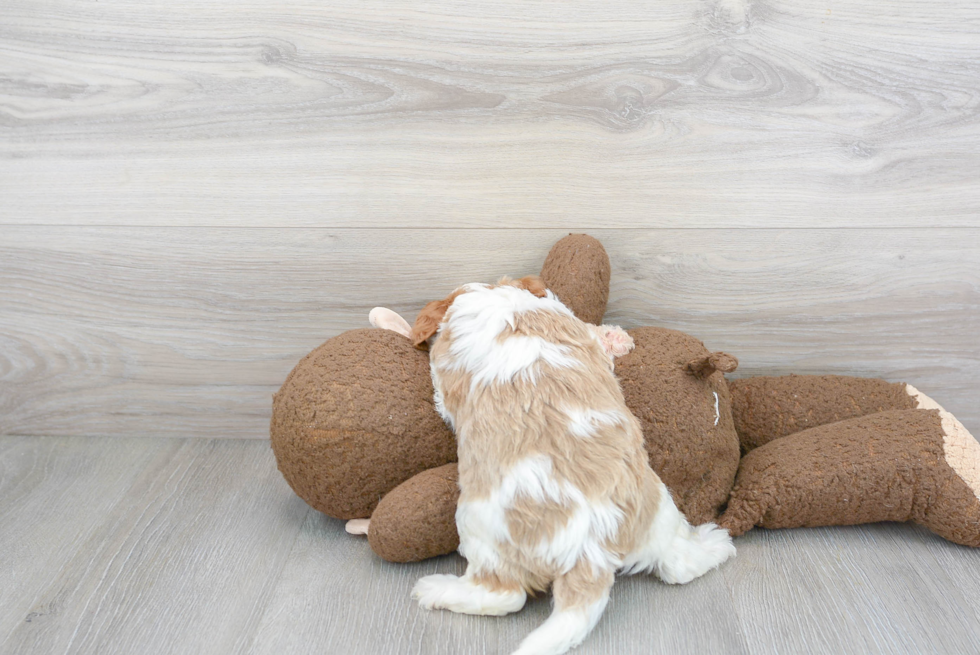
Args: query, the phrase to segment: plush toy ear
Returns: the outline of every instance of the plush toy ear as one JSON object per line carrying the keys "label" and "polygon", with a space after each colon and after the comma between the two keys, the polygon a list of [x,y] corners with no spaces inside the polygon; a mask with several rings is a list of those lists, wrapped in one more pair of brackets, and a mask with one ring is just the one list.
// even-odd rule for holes
{"label": "plush toy ear", "polygon": [[727,373],[733,372],[737,367],[739,362],[734,356],[718,351],[710,354],[706,356],[702,356],[687,363],[685,367],[686,371],[699,378],[703,379],[708,377],[716,371]]}
{"label": "plush toy ear", "polygon": [[373,327],[385,329],[393,331],[405,337],[410,337],[411,331],[411,327],[405,319],[395,312],[389,309],[382,307],[374,307],[369,314],[369,322]]}

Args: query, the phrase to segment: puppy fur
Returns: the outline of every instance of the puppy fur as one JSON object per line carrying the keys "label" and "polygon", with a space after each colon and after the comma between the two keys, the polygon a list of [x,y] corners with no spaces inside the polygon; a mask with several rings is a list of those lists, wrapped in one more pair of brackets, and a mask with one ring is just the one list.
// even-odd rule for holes
{"label": "puppy fur", "polygon": [[612,354],[624,354],[626,334],[582,323],[535,276],[516,280],[505,278],[496,285],[469,284],[422,309],[411,335],[417,346],[430,341],[430,361],[437,410],[457,434],[460,495],[456,516],[461,553],[469,562],[464,576],[434,575],[420,579],[412,593],[423,608],[500,616],[523,608],[527,594],[552,588],[555,608],[549,619],[526,638],[516,654],[563,653],[582,642],[601,617],[616,572],[654,572],[666,583],[685,583],[718,566],[736,552],[727,532],[710,523],[693,529],[677,509],[666,487],[649,466],[638,420],[628,411],[613,371]]}

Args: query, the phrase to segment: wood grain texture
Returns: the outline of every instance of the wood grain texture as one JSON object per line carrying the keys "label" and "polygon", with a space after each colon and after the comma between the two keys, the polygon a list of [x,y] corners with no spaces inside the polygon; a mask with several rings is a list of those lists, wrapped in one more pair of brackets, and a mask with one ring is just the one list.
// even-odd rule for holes
{"label": "wood grain texture", "polygon": [[[410,598],[410,589],[422,574],[462,572],[465,562],[455,555],[409,565],[385,563],[373,555],[364,539],[344,533],[343,523],[308,509],[279,477],[269,445],[255,440],[47,438],[0,437],[0,546],[4,562],[0,570],[0,653],[188,653],[274,655],[297,652],[360,655],[508,653],[551,612],[548,596],[533,600],[518,614],[497,618],[422,611]],[[706,653],[972,653],[980,649],[980,621],[975,606],[980,550],[956,546],[912,525],[883,524],[855,527],[750,532],[735,541],[740,553],[722,568],[684,586],[668,586],[649,576],[619,577],[602,620],[575,655]]]}
{"label": "wood grain texture", "polygon": [[[7,226],[0,259],[0,434],[267,437],[272,395],[298,360],[325,339],[348,329],[368,326],[366,316],[374,305],[390,306],[411,320],[422,305],[461,283],[536,272],[561,231],[180,229]],[[909,381],[954,412],[974,434],[980,434],[980,348],[974,327],[980,320],[980,230],[612,230],[595,232],[609,252],[614,270],[607,321],[629,326],[654,325],[679,329],[700,337],[710,348],[734,353],[742,362],[736,374],[833,373]]]}
{"label": "wood grain texture", "polygon": [[211,0],[193,3],[104,1],[98,2],[8,0],[0,11],[0,224],[393,227],[543,227],[578,230],[605,227],[803,227],[980,226],[980,10],[974,2],[902,0],[883,10],[873,1],[837,6],[812,1],[676,0],[664,2],[522,2],[438,2],[396,7],[379,0],[324,3],[302,0],[266,5]]}
{"label": "wood grain texture", "polygon": [[963,586],[929,551],[941,551],[946,561],[974,569],[980,559],[979,551],[953,544],[910,524],[876,524],[872,525],[768,531],[756,529],[737,541],[739,556],[722,571],[729,586],[740,622],[754,653],[966,653],[980,650],[980,629],[969,584]]}
{"label": "wood grain texture", "polygon": [[85,439],[0,438],[0,551],[3,561],[0,574],[0,652],[15,652],[2,645],[11,633],[23,623],[36,627],[60,618],[73,601],[70,594],[45,594],[44,590],[57,586],[66,567],[78,566],[78,553],[103,537],[103,521],[126,496],[145,468],[176,451],[176,444],[165,440],[125,440],[97,445]]}
{"label": "wood grain texture", "polygon": [[[414,564],[394,564],[380,560],[369,549],[365,540],[345,534],[341,522],[313,512],[309,516],[267,609],[250,652],[254,655],[304,651],[322,644],[335,644],[333,652],[376,654],[424,653],[432,655],[480,654],[489,655],[514,651],[522,639],[547,618],[552,609],[548,595],[530,600],[522,612],[504,617],[479,617],[421,610],[409,596],[417,578],[434,573],[463,574],[466,562],[457,554]],[[577,655],[601,654],[705,652],[750,653],[741,631],[729,592],[722,575],[710,575],[684,586],[668,586],[649,576],[620,577],[613,588],[607,611],[587,642],[573,652]]]}
{"label": "wood grain texture", "polygon": [[[28,492],[34,503],[52,505],[58,517],[21,515],[10,522],[24,541],[42,540],[53,531],[80,531],[81,526],[95,523],[55,568],[39,568],[28,553],[18,553],[6,564],[20,589],[29,591],[34,609],[9,616],[16,623],[0,635],[0,652],[136,653],[241,652],[249,640],[309,507],[293,495],[277,471],[269,445],[255,441],[62,439],[74,449],[51,458],[56,465],[81,467],[71,480],[76,497],[68,499],[39,484]],[[124,473],[135,479],[114,504],[104,501],[105,482]],[[106,459],[86,470],[78,459]],[[43,452],[47,439],[33,439],[34,448]],[[133,458],[123,468],[119,450]],[[22,450],[32,446],[18,441]]]}

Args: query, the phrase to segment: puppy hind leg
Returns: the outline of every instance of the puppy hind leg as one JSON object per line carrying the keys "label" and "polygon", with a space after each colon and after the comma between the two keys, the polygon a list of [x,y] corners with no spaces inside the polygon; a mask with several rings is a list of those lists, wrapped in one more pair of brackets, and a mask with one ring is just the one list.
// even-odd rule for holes
{"label": "puppy hind leg", "polygon": [[664,582],[672,584],[684,584],[717,567],[736,553],[729,532],[712,523],[692,527],[676,507],[665,486],[661,484],[661,491],[655,516],[645,536],[634,551],[624,558],[623,572],[655,571]]}
{"label": "puppy hind leg", "polygon": [[527,636],[513,655],[559,655],[580,644],[596,625],[606,606],[614,579],[614,571],[596,571],[590,563],[580,562],[571,571],[555,580],[552,588],[554,603],[553,612],[545,622]]}
{"label": "puppy hind leg", "polygon": [[480,615],[501,616],[518,611],[525,605],[527,593],[520,583],[501,580],[496,574],[473,574],[470,567],[463,577],[437,574],[421,578],[413,588],[412,595],[423,609],[445,609],[459,613]]}

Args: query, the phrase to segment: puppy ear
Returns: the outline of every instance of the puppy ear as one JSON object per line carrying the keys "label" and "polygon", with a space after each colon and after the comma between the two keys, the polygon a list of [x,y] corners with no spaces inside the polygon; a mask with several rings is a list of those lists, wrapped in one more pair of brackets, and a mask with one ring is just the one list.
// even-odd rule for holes
{"label": "puppy ear", "polygon": [[519,288],[525,289],[537,297],[541,298],[547,296],[547,288],[541,277],[534,275],[526,276],[517,280],[513,281],[513,284]]}
{"label": "puppy ear", "polygon": [[443,300],[428,302],[424,308],[420,311],[412,328],[410,337],[415,347],[419,347],[437,332],[439,326],[448,307]]}
{"label": "puppy ear", "polygon": [[439,326],[453,301],[460,292],[457,290],[445,299],[430,302],[421,310],[411,331],[410,337],[416,347],[419,347],[438,331]]}

